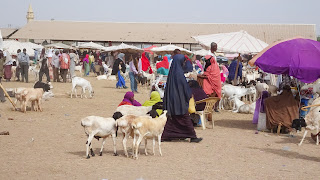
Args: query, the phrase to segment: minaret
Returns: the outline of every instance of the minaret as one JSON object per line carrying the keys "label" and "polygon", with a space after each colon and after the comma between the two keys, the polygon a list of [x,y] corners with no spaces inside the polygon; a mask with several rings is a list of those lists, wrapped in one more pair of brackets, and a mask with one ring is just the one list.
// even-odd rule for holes
{"label": "minaret", "polygon": [[26,18],[27,18],[27,23],[34,20],[34,14],[30,3],[29,7]]}

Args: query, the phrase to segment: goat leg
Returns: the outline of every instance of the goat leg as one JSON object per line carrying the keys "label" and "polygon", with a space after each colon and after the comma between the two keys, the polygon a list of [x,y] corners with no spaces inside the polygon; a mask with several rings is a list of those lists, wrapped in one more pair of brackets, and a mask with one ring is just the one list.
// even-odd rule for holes
{"label": "goat leg", "polygon": [[100,152],[99,156],[102,156],[102,153],[104,146],[106,138],[103,138],[102,146]]}
{"label": "goat leg", "polygon": [[299,144],[299,146],[301,146],[306,136],[307,132],[307,130],[305,130],[303,137]]}
{"label": "goat leg", "polygon": [[147,138],[145,138],[145,155],[147,156],[148,155],[147,148]]}
{"label": "goat leg", "polygon": [[118,156],[116,149],[116,134],[114,133],[112,134],[113,144],[114,152],[114,156]]}

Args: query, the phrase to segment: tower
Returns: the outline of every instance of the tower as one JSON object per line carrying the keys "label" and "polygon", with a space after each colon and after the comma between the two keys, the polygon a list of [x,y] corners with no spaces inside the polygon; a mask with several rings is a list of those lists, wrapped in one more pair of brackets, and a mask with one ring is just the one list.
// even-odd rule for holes
{"label": "tower", "polygon": [[34,14],[30,3],[28,10],[26,18],[27,18],[27,23],[34,20]]}

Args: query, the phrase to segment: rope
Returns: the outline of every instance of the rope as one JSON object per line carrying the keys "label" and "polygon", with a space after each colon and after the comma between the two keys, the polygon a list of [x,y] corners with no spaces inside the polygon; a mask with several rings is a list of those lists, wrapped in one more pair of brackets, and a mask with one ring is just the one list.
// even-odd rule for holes
{"label": "rope", "polygon": [[320,106],[320,104],[314,104],[316,105],[305,106],[301,108],[302,109],[300,110],[307,111],[307,108],[312,107]]}

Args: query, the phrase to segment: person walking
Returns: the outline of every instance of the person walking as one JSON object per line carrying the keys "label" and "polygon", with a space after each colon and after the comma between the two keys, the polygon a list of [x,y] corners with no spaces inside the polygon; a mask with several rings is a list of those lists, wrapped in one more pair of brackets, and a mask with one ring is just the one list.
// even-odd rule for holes
{"label": "person walking", "polygon": [[60,57],[60,74],[62,78],[64,83],[66,83],[67,75],[70,65],[70,57],[67,53],[67,51],[68,50],[64,49],[63,52]]}
{"label": "person walking", "polygon": [[42,82],[42,78],[43,74],[45,74],[47,78],[47,83],[50,82],[49,69],[49,62],[47,57],[45,53],[45,49],[43,48],[41,53],[40,56],[40,66],[39,77],[39,81]]}
{"label": "person walking", "polygon": [[59,66],[60,68],[59,59],[59,52],[58,49],[52,57],[53,74],[53,82],[60,82],[59,75]]}
{"label": "person walking", "polygon": [[29,63],[30,59],[28,54],[26,53],[26,49],[23,49],[23,52],[18,55],[21,56],[17,59],[19,59],[19,64],[21,68],[21,76],[22,76],[21,80],[23,83],[25,78],[26,81],[24,82],[28,83],[28,75]]}
{"label": "person walking", "polygon": [[9,82],[12,76],[12,70],[11,72],[13,62],[12,61],[12,57],[8,50],[6,50],[4,51],[5,55],[4,55],[6,60],[5,61],[3,65],[4,65],[4,78],[5,78],[7,82]]}
{"label": "person walking", "polygon": [[17,58],[16,63],[16,74],[17,80],[15,81],[20,81],[21,68],[19,64],[20,60],[19,58],[20,58],[21,49],[18,49],[17,51],[17,55],[16,60]]}
{"label": "person walking", "polygon": [[175,54],[170,68],[167,80],[163,102],[163,106],[164,110],[167,110],[168,118],[162,136],[162,141],[170,141],[176,139],[180,139],[191,138],[189,142],[194,142],[199,143],[203,138],[197,138],[189,112],[188,114],[189,101],[192,96],[191,90],[184,75],[183,66],[185,59],[184,55],[180,54]]}

